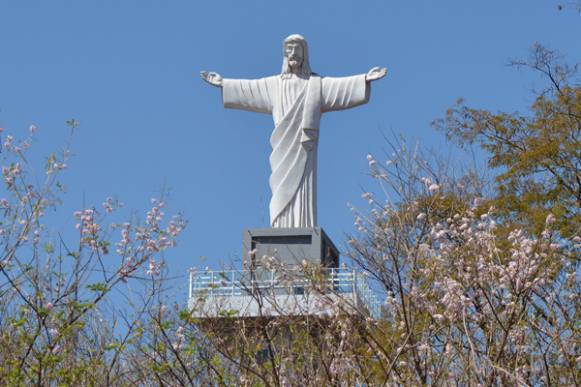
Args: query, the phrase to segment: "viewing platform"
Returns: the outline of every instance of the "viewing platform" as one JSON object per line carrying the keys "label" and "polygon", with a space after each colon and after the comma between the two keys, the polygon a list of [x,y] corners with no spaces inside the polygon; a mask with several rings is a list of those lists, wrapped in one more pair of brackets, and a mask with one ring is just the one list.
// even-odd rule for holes
{"label": "viewing platform", "polygon": [[380,317],[381,310],[379,302],[368,284],[366,275],[358,270],[337,268],[320,268],[306,271],[300,268],[284,269],[270,269],[261,268],[254,270],[226,270],[197,272],[191,271],[189,277],[189,290],[188,307],[196,318],[224,318],[229,317],[244,318],[288,316],[332,316],[340,313],[357,314],[375,319]]}

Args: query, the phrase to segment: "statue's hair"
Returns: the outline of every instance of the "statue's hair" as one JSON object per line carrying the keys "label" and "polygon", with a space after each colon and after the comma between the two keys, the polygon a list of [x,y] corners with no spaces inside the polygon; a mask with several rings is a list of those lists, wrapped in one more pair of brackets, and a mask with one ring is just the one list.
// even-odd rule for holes
{"label": "statue's hair", "polygon": [[283,63],[282,68],[281,77],[284,78],[290,75],[292,71],[287,59],[285,50],[288,43],[298,43],[302,46],[303,50],[303,60],[301,66],[301,70],[300,75],[305,77],[309,77],[312,73],[310,66],[309,61],[308,45],[306,39],[302,35],[296,34],[292,34],[286,38],[283,42]]}

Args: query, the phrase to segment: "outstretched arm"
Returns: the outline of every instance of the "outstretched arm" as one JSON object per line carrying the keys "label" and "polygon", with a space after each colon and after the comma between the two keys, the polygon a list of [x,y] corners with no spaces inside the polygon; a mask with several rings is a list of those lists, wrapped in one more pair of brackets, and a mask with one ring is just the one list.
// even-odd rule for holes
{"label": "outstretched arm", "polygon": [[358,106],[367,102],[370,94],[371,82],[383,78],[387,73],[387,68],[373,67],[368,73],[354,76],[336,78],[326,77],[322,78],[322,112],[346,109]]}
{"label": "outstretched arm", "polygon": [[226,108],[231,108],[266,113],[272,113],[271,81],[270,83],[267,78],[253,80],[233,79],[224,79],[220,74],[213,72],[201,71],[200,75],[203,80],[211,85],[221,89],[223,102]]}
{"label": "outstretched arm", "polygon": [[359,74],[361,75],[333,78],[335,77],[326,77],[322,78],[322,103],[321,110],[324,112],[347,109],[366,103],[369,97],[370,83],[367,81],[366,74]]}

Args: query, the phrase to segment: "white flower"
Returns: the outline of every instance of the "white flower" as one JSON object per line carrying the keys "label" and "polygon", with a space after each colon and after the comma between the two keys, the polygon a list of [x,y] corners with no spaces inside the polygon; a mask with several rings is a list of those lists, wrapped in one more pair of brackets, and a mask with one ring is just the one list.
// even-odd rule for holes
{"label": "white flower", "polygon": [[432,183],[434,184],[429,185],[428,189],[432,194],[438,192],[440,190],[440,186],[438,184]]}
{"label": "white flower", "polygon": [[147,275],[155,276],[160,274],[161,264],[156,264],[155,260],[151,259],[149,263],[148,269],[146,272]]}

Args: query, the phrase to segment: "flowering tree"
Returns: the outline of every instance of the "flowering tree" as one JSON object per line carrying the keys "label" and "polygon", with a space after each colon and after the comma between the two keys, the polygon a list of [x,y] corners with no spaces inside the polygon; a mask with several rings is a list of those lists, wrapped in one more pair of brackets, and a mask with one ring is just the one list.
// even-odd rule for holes
{"label": "flowering tree", "polygon": [[[18,142],[10,134],[5,137],[2,156],[3,196],[0,200],[2,215],[0,227],[0,242],[2,246],[0,261],[0,379],[9,384],[48,384],[53,383],[77,385],[113,383],[117,380],[127,380],[127,360],[124,354],[128,343],[139,323],[139,319],[156,295],[157,289],[153,287],[143,300],[142,308],[135,307],[134,314],[122,312],[118,301],[111,302],[112,292],[129,281],[139,279],[152,279],[159,274],[163,251],[172,246],[186,223],[176,216],[164,224],[163,202],[155,200],[143,223],[107,224],[107,218],[119,205],[109,197],[100,208],[86,208],[72,214],[77,221],[78,240],[69,244],[62,236],[55,242],[44,220],[46,209],[57,209],[61,172],[67,168],[69,153],[68,145],[61,153],[48,156],[44,179],[39,182],[30,163],[30,145],[37,127],[31,126],[27,137]],[[74,121],[69,121],[73,132],[78,124]],[[118,241],[111,234],[116,230],[120,233]]]}
{"label": "flowering tree", "polygon": [[532,116],[499,114],[463,107],[451,109],[445,118],[436,124],[461,142],[479,141],[490,154],[489,166],[503,168],[491,183],[473,171],[457,178],[436,159],[429,159],[417,151],[409,151],[404,142],[392,146],[394,157],[384,165],[368,155],[372,177],[381,185],[383,196],[364,193],[371,207],[370,212],[356,212],[357,233],[350,241],[350,255],[356,264],[368,272],[386,296],[385,319],[365,332],[378,356],[377,361],[383,364],[378,375],[381,381],[399,384],[526,385],[578,385],[581,359],[579,340],[579,256],[581,245],[579,221],[579,86],[571,81],[575,69],[553,63],[556,54],[536,45],[531,61],[516,63],[543,72],[549,79],[549,87],[535,99]]}
{"label": "flowering tree", "polygon": [[477,189],[481,184],[469,185],[470,177],[456,180],[433,173],[418,155],[410,155],[401,150],[386,169],[372,161],[372,174],[378,181],[404,196],[402,201],[380,201],[370,194],[366,195],[372,207],[370,212],[357,218],[358,234],[351,239],[351,258],[373,277],[386,295],[385,320],[366,330],[380,361],[386,364],[379,376],[383,381],[401,384],[497,384],[510,385],[573,384],[578,381],[579,345],[579,307],[578,258],[581,241],[578,236],[570,239],[561,238],[555,230],[555,218],[551,214],[547,217],[544,230],[538,238],[514,228],[507,237],[498,235],[494,209],[486,206]]}

